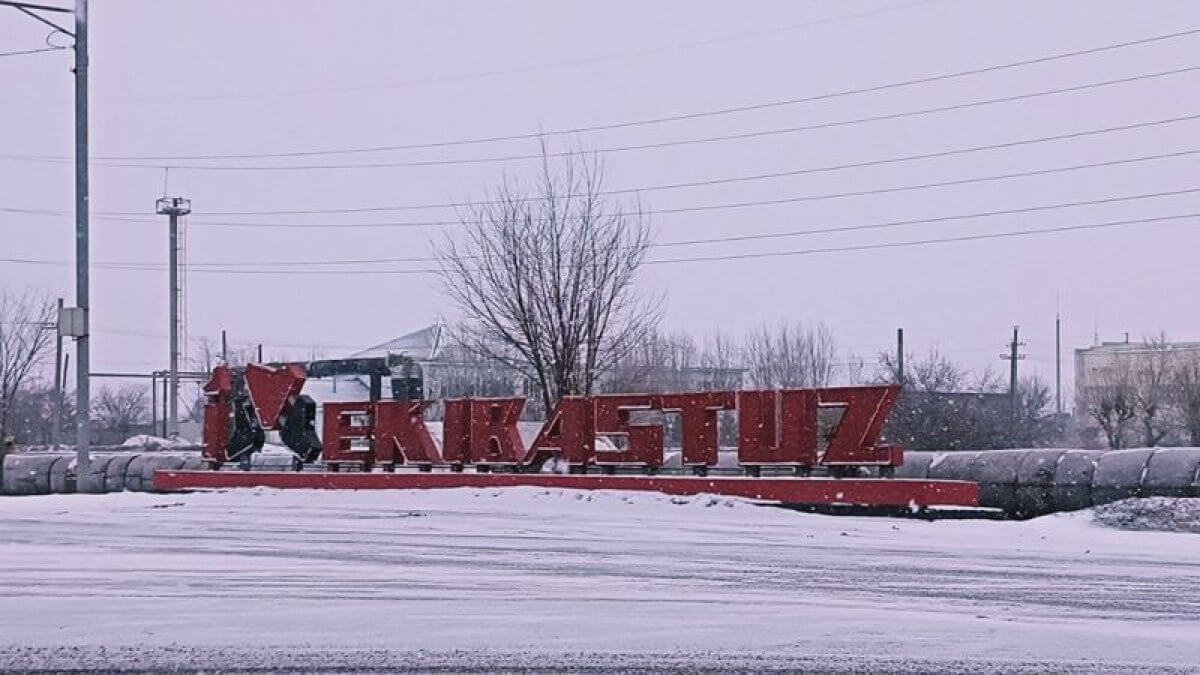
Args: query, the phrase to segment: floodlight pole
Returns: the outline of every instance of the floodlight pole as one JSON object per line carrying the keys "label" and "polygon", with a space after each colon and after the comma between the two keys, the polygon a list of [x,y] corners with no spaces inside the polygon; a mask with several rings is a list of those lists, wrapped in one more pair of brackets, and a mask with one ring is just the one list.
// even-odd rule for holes
{"label": "floodlight pole", "polygon": [[170,309],[168,394],[167,398],[166,434],[169,439],[178,436],[178,396],[179,376],[178,363],[180,355],[179,348],[179,315],[178,234],[178,217],[191,213],[190,200],[180,197],[164,197],[157,200],[157,213],[169,216],[169,303]]}

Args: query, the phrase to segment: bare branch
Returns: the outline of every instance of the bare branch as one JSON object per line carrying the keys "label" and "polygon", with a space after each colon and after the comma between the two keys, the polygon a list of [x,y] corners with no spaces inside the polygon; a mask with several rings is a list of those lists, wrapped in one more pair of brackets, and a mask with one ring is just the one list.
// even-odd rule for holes
{"label": "bare branch", "polygon": [[93,414],[102,430],[109,431],[125,436],[130,436],[135,429],[145,423],[149,415],[149,407],[147,403],[146,388],[134,384],[116,389],[102,388],[96,401],[93,406]]}
{"label": "bare branch", "polygon": [[20,391],[48,355],[54,340],[54,304],[47,298],[28,291],[19,293],[3,289],[0,293],[0,440],[6,439],[9,433],[10,415]]}
{"label": "bare branch", "polygon": [[543,142],[543,161],[533,194],[527,194],[511,181],[503,181],[494,192],[460,218],[464,227],[435,246],[443,292],[455,304],[461,319],[449,328],[455,340],[469,353],[516,369],[534,381],[548,410],[561,395],[592,393],[600,375],[608,371],[656,328],[661,310],[661,299],[641,294],[636,281],[653,234],[647,217],[638,209],[611,208],[603,193],[603,164],[598,156],[577,151],[554,163]]}
{"label": "bare branch", "polygon": [[827,386],[833,378],[837,350],[835,341],[829,329],[822,323],[806,326],[798,322],[789,323],[781,322],[773,327],[763,325],[749,333],[746,340],[745,356],[750,384],[757,388],[798,388]]}

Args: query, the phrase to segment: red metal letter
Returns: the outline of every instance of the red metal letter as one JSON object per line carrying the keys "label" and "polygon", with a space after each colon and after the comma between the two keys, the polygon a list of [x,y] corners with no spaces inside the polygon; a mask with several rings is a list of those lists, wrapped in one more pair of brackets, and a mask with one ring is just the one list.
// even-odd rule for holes
{"label": "red metal letter", "polygon": [[444,401],[443,432],[442,455],[445,462],[458,465],[469,464],[471,460],[471,399],[448,399]]}
{"label": "red metal letter", "polygon": [[260,423],[264,429],[277,428],[279,419],[289,398],[299,395],[306,378],[305,369],[299,364],[289,364],[280,368],[276,368],[255,364],[247,364],[245,372],[245,382],[252,401],[258,413]]}
{"label": "red metal letter", "polygon": [[615,395],[601,395],[593,397],[595,434],[624,437],[628,446],[621,452],[596,452],[596,465],[629,465],[659,467],[663,462],[663,429],[661,424],[635,424],[629,420],[631,412],[655,410],[655,397],[648,395],[619,394]]}
{"label": "red metal letter", "polygon": [[560,399],[535,440],[526,456],[525,464],[543,461],[556,453],[572,465],[587,465],[594,462],[595,434],[593,420],[592,399],[585,397],[567,396]]}
{"label": "red metal letter", "polygon": [[209,382],[205,384],[203,389],[206,399],[204,409],[203,446],[202,457],[207,460],[219,464],[229,460],[226,453],[231,433],[231,415],[232,373],[228,365],[219,365],[213,369]]}
{"label": "red metal letter", "polygon": [[[328,402],[323,404],[322,455],[326,463],[349,462],[360,462],[367,466],[371,464],[373,459],[369,444],[373,429],[371,419],[373,415],[373,404],[368,402]],[[355,424],[353,418],[357,415],[367,418],[365,424]],[[353,440],[361,440],[366,442],[354,448]]]}
{"label": "red metal letter", "polygon": [[423,420],[423,412],[428,403],[423,401],[380,401],[375,403],[374,434],[373,447],[376,461],[391,464],[411,463],[416,464],[433,464],[441,461],[437,448]]}
{"label": "red metal letter", "polygon": [[671,394],[661,396],[659,408],[664,411],[681,412],[682,440],[682,464],[687,465],[715,465],[718,461],[718,411],[736,409],[736,395],[732,392],[701,392],[703,393]]}
{"label": "red metal letter", "polygon": [[898,384],[889,386],[829,388],[818,390],[821,406],[841,406],[845,409],[839,422],[832,435],[822,461],[826,465],[873,465],[900,466],[903,461],[903,450],[898,446],[877,446],[876,442],[900,391]]}
{"label": "red metal letter", "polygon": [[472,462],[476,464],[493,464],[516,465],[524,459],[526,452],[517,427],[518,421],[525,402],[523,398],[482,398],[471,400],[470,444]]}
{"label": "red metal letter", "polygon": [[818,439],[817,406],[818,401],[816,390],[742,391],[737,394],[739,433],[738,462],[744,465],[771,465],[812,466],[817,463],[817,443]]}

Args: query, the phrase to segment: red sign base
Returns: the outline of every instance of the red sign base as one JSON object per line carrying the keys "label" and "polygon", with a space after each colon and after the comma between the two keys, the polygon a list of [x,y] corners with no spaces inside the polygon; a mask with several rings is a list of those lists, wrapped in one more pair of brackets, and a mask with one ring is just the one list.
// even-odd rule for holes
{"label": "red sign base", "polygon": [[977,483],[964,481],[901,479],[844,479],[787,477],[771,478],[609,475],[592,475],[420,472],[370,473],[232,471],[159,471],[154,476],[154,490],[166,492],[199,489],[214,489],[262,486],[283,489],[411,489],[516,487],[521,486],[566,489],[600,489],[646,491],[682,496],[712,494],[761,500],[791,505],[847,505],[879,507],[979,506],[979,487]]}

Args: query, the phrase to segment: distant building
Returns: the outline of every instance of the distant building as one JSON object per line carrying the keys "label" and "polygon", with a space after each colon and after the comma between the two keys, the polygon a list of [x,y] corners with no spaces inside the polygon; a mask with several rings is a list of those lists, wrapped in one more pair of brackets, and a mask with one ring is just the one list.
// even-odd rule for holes
{"label": "distant building", "polygon": [[1086,400],[1089,393],[1098,386],[1111,374],[1122,369],[1134,370],[1138,362],[1158,353],[1164,348],[1171,359],[1200,358],[1200,342],[1167,342],[1161,348],[1146,342],[1132,342],[1127,339],[1119,342],[1103,342],[1094,346],[1075,349],[1074,373],[1075,377],[1075,399],[1077,403]]}
{"label": "distant building", "polygon": [[[525,396],[528,400],[526,406],[526,418],[539,418],[543,415],[535,384],[517,371],[467,352],[449,339],[444,326],[437,323],[347,355],[351,358],[402,355],[409,357],[420,367],[424,382],[425,398],[436,401],[448,398],[471,396]],[[741,388],[744,370],[739,368],[677,367],[651,365],[637,368],[637,377],[629,377],[628,369],[619,369],[621,382],[637,382],[638,391],[674,390],[681,391]],[[311,381],[305,390],[319,400],[367,400],[370,385],[363,377],[340,377],[326,382]],[[436,403],[428,410],[428,419],[441,419],[441,405]],[[597,391],[613,391],[622,388],[615,383],[602,382],[597,385]],[[382,396],[391,397],[390,382],[384,379]],[[653,386],[647,383],[666,383],[666,388]]]}
{"label": "distant building", "polygon": [[[346,355],[347,358],[379,357],[401,355],[410,358],[419,368],[423,380],[425,398],[437,401],[446,398],[469,396],[504,396],[521,395],[525,388],[520,374],[467,354],[445,339],[444,327],[440,324],[434,324]],[[366,377],[352,376],[342,376],[325,380],[311,380],[305,391],[320,401],[352,401],[367,400],[369,396],[369,383]],[[428,412],[428,419],[441,419],[441,405],[436,403]],[[389,399],[392,395],[391,380],[384,378],[382,396]]]}
{"label": "distant building", "polygon": [[[437,323],[353,353],[351,357],[377,357],[390,355],[403,355],[412,359],[420,368],[424,384],[424,398],[435,401],[429,410],[429,419],[441,419],[441,399],[471,396],[531,396],[531,386],[520,373],[470,353],[450,341],[443,325]],[[388,396],[386,389],[383,396]]]}
{"label": "distant building", "polygon": [[[1114,440],[1105,438],[1105,433],[1092,416],[1097,411],[1129,409],[1141,387],[1153,386],[1150,376],[1168,369],[1172,370],[1188,362],[1200,362],[1200,342],[1132,342],[1127,339],[1119,342],[1104,342],[1094,346],[1075,350],[1075,421],[1080,443],[1085,447],[1102,447]],[[1105,419],[1110,419],[1110,424],[1125,425],[1114,432],[1119,443],[1129,442],[1128,435],[1132,434],[1140,438],[1132,428],[1137,424],[1132,420],[1120,421],[1120,414],[1113,412]],[[1179,442],[1172,431],[1157,443],[1167,445]]]}

